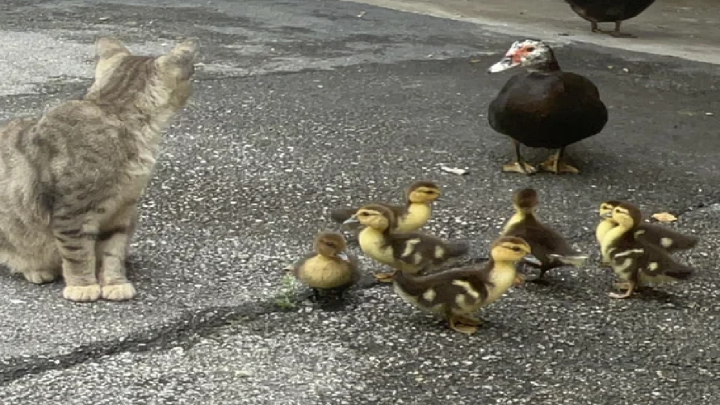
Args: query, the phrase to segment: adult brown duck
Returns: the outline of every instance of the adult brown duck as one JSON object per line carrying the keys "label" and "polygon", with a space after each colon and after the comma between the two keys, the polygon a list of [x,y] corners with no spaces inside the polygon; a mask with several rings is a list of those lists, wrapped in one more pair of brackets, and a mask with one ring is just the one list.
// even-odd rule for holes
{"label": "adult brown duck", "polygon": [[[620,32],[621,22],[636,17],[656,1],[654,0],[565,0],[570,6],[572,10],[582,18],[591,23],[591,31],[598,33],[609,34],[615,37],[622,37],[635,38],[636,36],[632,34]],[[615,23],[615,31],[603,31],[598,28],[598,23],[611,22]]]}
{"label": "adult brown duck", "polygon": [[540,165],[541,170],[556,173],[579,173],[578,169],[562,161],[564,149],[570,145],[601,132],[608,120],[608,111],[601,99],[597,87],[588,79],[578,74],[562,71],[550,46],[539,40],[527,39],[513,43],[503,59],[489,68],[488,73],[502,72],[517,66],[527,67],[527,72],[519,73],[509,79],[489,106],[488,119],[490,126],[496,131],[513,139],[517,161],[503,166],[503,171],[530,174],[535,173],[538,169],[524,161],[520,153],[520,145],[537,148],[558,149],[556,153]]}

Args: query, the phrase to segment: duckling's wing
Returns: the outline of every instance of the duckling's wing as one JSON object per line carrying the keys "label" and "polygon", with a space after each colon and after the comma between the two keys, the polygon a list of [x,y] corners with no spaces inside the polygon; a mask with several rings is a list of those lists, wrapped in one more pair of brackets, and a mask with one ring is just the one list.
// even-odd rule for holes
{"label": "duckling's wing", "polygon": [[658,246],[670,253],[677,251],[686,250],[693,248],[699,243],[699,237],[689,235],[685,235],[665,227],[651,224],[642,224],[634,234],[635,239],[644,243]]}
{"label": "duckling's wing", "polygon": [[626,244],[621,248],[611,249],[610,254],[614,267],[626,268],[627,271],[636,270],[640,278],[645,281],[656,282],[667,281],[668,279],[677,280],[682,280],[691,277],[694,271],[690,267],[676,261],[668,254],[659,247],[655,245],[635,240],[636,243]]}
{"label": "duckling's wing", "polygon": [[456,305],[458,296],[467,295],[472,299],[484,301],[488,295],[488,279],[486,271],[475,268],[463,268],[443,271],[439,273],[423,276],[411,276],[399,271],[394,277],[394,282],[404,293],[414,297],[421,306],[430,308],[442,304],[451,307]]}
{"label": "duckling's wing", "polygon": [[420,267],[441,263],[447,260],[465,255],[469,250],[469,243],[461,241],[455,241],[449,242],[428,234],[417,232],[408,232],[406,233],[398,233],[392,234],[391,243],[395,259],[406,263]]}
{"label": "duckling's wing", "polygon": [[507,236],[514,236],[522,238],[531,245],[532,254],[538,258],[542,263],[547,263],[551,260],[550,255],[554,255],[560,257],[580,255],[568,243],[562,235],[548,226],[535,221],[524,221],[509,229],[505,234]]}
{"label": "duckling's wing", "polygon": [[678,280],[682,280],[690,278],[694,272],[692,268],[688,266],[678,262],[671,256],[659,247],[655,245],[640,242],[638,245],[646,252],[645,256],[646,262],[643,262],[644,266],[640,267],[641,277],[651,281],[663,281],[668,278]]}

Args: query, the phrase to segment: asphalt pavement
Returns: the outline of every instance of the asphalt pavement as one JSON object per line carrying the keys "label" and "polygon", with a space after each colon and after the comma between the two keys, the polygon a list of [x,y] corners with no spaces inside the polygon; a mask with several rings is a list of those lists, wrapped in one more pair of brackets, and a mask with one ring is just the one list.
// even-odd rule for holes
{"label": "asphalt pavement", "polygon": [[[91,80],[93,43],[97,35],[116,35],[140,53],[164,51],[184,37],[199,37],[202,48],[193,101],[168,130],[154,180],[142,204],[142,224],[132,250],[130,272],[139,294],[132,302],[76,304],[61,299],[61,282],[38,287],[6,272],[0,273],[0,404],[512,404],[714,405],[720,401],[720,283],[714,266],[720,259],[718,167],[720,103],[720,70],[714,65],[581,43],[559,42],[555,52],[563,68],[586,75],[597,84],[611,116],[603,133],[567,149],[568,158],[582,173],[576,176],[501,174],[499,168],[513,156],[510,141],[492,131],[485,119],[486,106],[510,75],[485,73],[516,39],[477,25],[348,2],[303,0],[175,1],[152,2],[10,0],[0,4],[0,119],[40,112],[67,99],[81,96]],[[427,230],[442,237],[472,240],[470,259],[481,258],[511,212],[510,193],[528,185],[540,190],[542,216],[592,257],[585,269],[564,268],[547,273],[548,283],[515,288],[480,314],[487,322],[474,337],[462,336],[399,300],[386,285],[372,284],[370,274],[382,268],[363,257],[366,280],[338,307],[301,302],[289,308],[279,302],[284,266],[308,250],[316,231],[335,227],[326,216],[330,208],[375,199],[399,199],[404,186],[419,178],[437,181],[445,191]],[[622,302],[607,298],[614,276],[599,267],[599,252],[593,240],[599,202],[609,198],[632,200],[648,214],[669,211],[680,219],[669,226],[703,237],[699,247],[678,256],[699,270],[691,282],[664,286]],[[442,165],[469,170],[465,177],[440,171]],[[539,162],[547,151],[527,151],[530,161]]]}

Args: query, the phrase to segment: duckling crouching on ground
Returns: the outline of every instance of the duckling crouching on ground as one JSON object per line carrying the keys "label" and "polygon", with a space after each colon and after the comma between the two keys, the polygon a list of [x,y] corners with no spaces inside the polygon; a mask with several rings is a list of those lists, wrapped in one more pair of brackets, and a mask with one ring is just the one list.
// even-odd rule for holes
{"label": "duckling crouching on ground", "polygon": [[346,253],[346,240],[342,234],[335,232],[321,232],[316,237],[314,243],[314,251],[287,268],[298,280],[312,289],[316,300],[325,292],[328,292],[342,298],[344,292],[359,280],[361,275],[359,264],[356,258]]}
{"label": "duckling crouching on ground", "polygon": [[405,301],[422,310],[444,316],[452,330],[467,334],[475,333],[482,321],[472,316],[475,312],[497,300],[513,285],[516,278],[516,263],[522,260],[539,265],[538,259],[532,256],[530,247],[522,238],[510,237],[502,237],[494,242],[491,247],[491,260],[481,268],[472,268],[456,269],[425,276],[413,276],[402,271],[398,272],[393,281],[394,292]]}
{"label": "duckling crouching on ground", "polygon": [[[360,208],[347,222],[357,222],[366,227],[359,233],[359,243],[363,252],[374,260],[387,265],[397,270],[402,270],[412,274],[418,274],[432,271],[441,265],[465,255],[470,250],[467,242],[453,242],[445,241],[428,234],[417,232],[397,232],[397,218],[392,210],[382,204],[369,204]],[[395,272],[377,274],[376,278],[382,282],[391,282]]]}
{"label": "duckling crouching on ground", "polygon": [[659,247],[636,238],[635,234],[642,221],[642,215],[639,209],[630,203],[624,202],[618,205],[608,214],[617,225],[606,233],[602,241],[602,253],[604,257],[608,257],[611,267],[622,281],[614,285],[625,293],[609,293],[610,298],[622,299],[630,297],[636,290],[646,283],[662,283],[689,279],[694,273],[693,269],[683,264],[676,262],[672,257]]}

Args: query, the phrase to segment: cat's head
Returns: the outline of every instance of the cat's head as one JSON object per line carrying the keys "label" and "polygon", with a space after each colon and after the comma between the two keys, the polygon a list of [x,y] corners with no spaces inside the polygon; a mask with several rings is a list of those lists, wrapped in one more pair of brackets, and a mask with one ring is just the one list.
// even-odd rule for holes
{"label": "cat's head", "polygon": [[177,45],[165,55],[147,56],[133,55],[120,40],[114,38],[102,37],[96,41],[95,70],[95,79],[85,98],[122,101],[131,99],[138,94],[161,104],[167,104],[174,109],[181,109],[192,94],[191,78],[195,71],[195,64],[198,54],[198,42],[194,40],[188,40]]}

